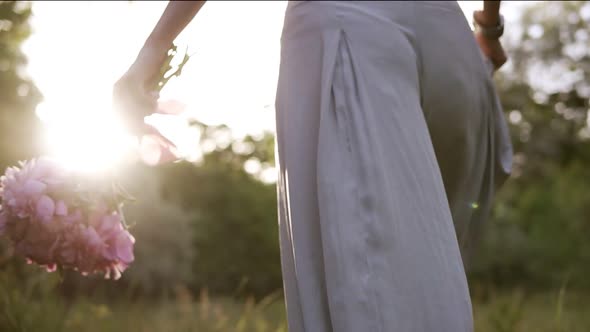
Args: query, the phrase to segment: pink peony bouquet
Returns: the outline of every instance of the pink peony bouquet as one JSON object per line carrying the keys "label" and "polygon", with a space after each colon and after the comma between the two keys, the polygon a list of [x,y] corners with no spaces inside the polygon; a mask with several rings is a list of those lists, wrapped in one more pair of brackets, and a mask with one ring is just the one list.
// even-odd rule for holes
{"label": "pink peony bouquet", "polygon": [[[6,236],[14,246],[14,252],[26,258],[29,263],[35,263],[50,271],[72,269],[84,275],[102,273],[107,278],[118,279],[134,259],[133,249],[135,240],[128,230],[122,211],[123,204],[132,199],[122,188],[112,182],[103,180],[93,181],[87,177],[81,177],[63,167],[55,161],[45,157],[41,157],[24,162],[20,162],[18,167],[9,167],[0,179],[0,236]],[[161,72],[161,77],[154,89],[159,92],[172,77],[179,76],[189,57],[186,53],[175,71],[170,63],[177,53],[176,45],[172,45]],[[162,152],[170,151],[174,147],[171,143],[163,141],[163,137],[154,127],[154,132],[151,136],[158,145],[157,161],[162,159]]]}
{"label": "pink peony bouquet", "polygon": [[92,182],[78,177],[67,171],[57,163],[47,158],[38,158],[25,162],[21,162],[19,167],[10,167],[0,179],[0,198],[2,202],[0,213],[0,235],[6,236],[14,245],[15,253],[25,257],[28,262],[43,266],[49,271],[59,269],[73,269],[84,275],[95,273],[102,273],[108,278],[118,279],[122,273],[134,260],[133,248],[135,240],[128,230],[121,210],[122,204],[129,198],[120,188]]}

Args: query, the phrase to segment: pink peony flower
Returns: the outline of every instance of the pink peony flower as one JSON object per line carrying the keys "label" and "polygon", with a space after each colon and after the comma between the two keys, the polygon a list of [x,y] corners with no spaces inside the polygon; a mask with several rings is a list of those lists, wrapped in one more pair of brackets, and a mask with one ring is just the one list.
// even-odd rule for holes
{"label": "pink peony flower", "polygon": [[5,175],[0,178],[0,193],[3,203],[3,208],[20,218],[24,218],[29,217],[32,211],[31,205],[52,186],[58,185],[62,180],[63,172],[59,169],[58,165],[45,158],[39,158],[21,164],[21,168],[15,167],[11,167],[6,170]]}
{"label": "pink peony flower", "polygon": [[50,197],[46,195],[42,195],[37,201],[36,205],[36,209],[35,213],[37,218],[44,223],[47,223],[51,221],[54,215],[55,209],[55,204]]}
{"label": "pink peony flower", "polygon": [[0,177],[0,198],[2,202],[0,209],[0,234],[8,237],[14,244],[15,252],[25,257],[27,261],[44,267],[49,271],[53,271],[58,267],[75,269],[84,275],[94,273],[102,273],[108,278],[118,279],[122,272],[134,261],[133,248],[135,240],[123,225],[118,205],[113,206],[114,193],[106,194],[97,189],[79,190],[83,187],[76,183],[73,176],[65,172],[55,163],[48,159],[34,159],[14,167],[8,168],[4,176]]}
{"label": "pink peony flower", "polygon": [[55,208],[55,214],[58,216],[67,216],[68,212],[67,206],[63,200],[59,200],[56,205]]}
{"label": "pink peony flower", "polygon": [[134,260],[133,251],[134,237],[122,226],[121,217],[116,213],[103,215],[96,213],[88,219],[87,225],[81,225],[68,234],[63,253],[62,253],[64,260],[77,267],[80,272],[84,274],[99,272],[104,272],[107,277],[112,274],[113,278],[118,279],[121,274]]}

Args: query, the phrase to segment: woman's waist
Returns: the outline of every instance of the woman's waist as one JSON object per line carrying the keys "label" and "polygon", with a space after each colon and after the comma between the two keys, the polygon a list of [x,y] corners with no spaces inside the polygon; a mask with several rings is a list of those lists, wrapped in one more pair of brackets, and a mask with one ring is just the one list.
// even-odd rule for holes
{"label": "woman's waist", "polygon": [[[462,10],[456,1],[289,1],[285,16],[285,25],[290,26],[296,26],[307,25],[309,29],[315,26],[323,28],[336,25],[376,25],[383,24],[389,26],[394,25],[412,30],[425,21],[439,19],[442,14],[448,19],[464,18]],[[453,14],[449,16],[444,13]]]}
{"label": "woman's waist", "polygon": [[289,1],[285,17],[283,32],[289,34],[297,34],[346,28],[347,29],[369,29],[375,31],[385,31],[390,28],[401,29],[407,31],[413,31],[420,28],[421,24],[431,20],[451,20],[464,19],[463,12],[456,1]]}
{"label": "woman's waist", "polygon": [[404,12],[408,15],[414,14],[419,16],[421,9],[434,8],[432,7],[454,11],[462,11],[457,1],[368,1],[315,1],[311,0],[295,1],[288,1],[287,10],[293,10],[298,7],[311,8],[324,8],[328,10],[355,11],[368,12],[382,16],[390,16],[397,17],[400,12]]}

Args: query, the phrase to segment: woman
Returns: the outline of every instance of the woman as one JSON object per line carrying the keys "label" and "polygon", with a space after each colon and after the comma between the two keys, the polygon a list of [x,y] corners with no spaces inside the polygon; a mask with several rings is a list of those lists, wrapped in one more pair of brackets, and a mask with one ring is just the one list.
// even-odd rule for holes
{"label": "woman", "polygon": [[[421,1],[396,2],[303,1],[288,3],[282,38],[281,63],[276,104],[277,151],[280,174],[278,184],[280,236],[284,285],[290,331],[337,332],[385,331],[448,332],[473,331],[472,310],[460,248],[465,262],[483,221],[487,216],[494,191],[509,173],[511,148],[502,114],[483,53],[497,69],[507,60],[498,39],[503,28],[499,13],[500,1],[484,1],[484,10],[473,15],[478,27],[475,39],[457,2]],[[154,107],[156,100],[147,87],[152,86],[168,47],[199,10],[204,2],[170,2],[135,62],[115,87],[116,98]],[[144,116],[128,108],[125,115],[139,120]]]}

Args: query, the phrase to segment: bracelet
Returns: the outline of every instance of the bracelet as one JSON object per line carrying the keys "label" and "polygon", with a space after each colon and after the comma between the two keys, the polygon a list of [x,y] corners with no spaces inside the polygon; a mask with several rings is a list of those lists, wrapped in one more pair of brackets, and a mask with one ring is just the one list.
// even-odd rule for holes
{"label": "bracelet", "polygon": [[498,39],[503,35],[504,31],[504,17],[501,15],[499,15],[499,19],[497,25],[490,27],[483,26],[476,20],[474,15],[473,22],[476,32],[482,33],[480,34],[487,39]]}

